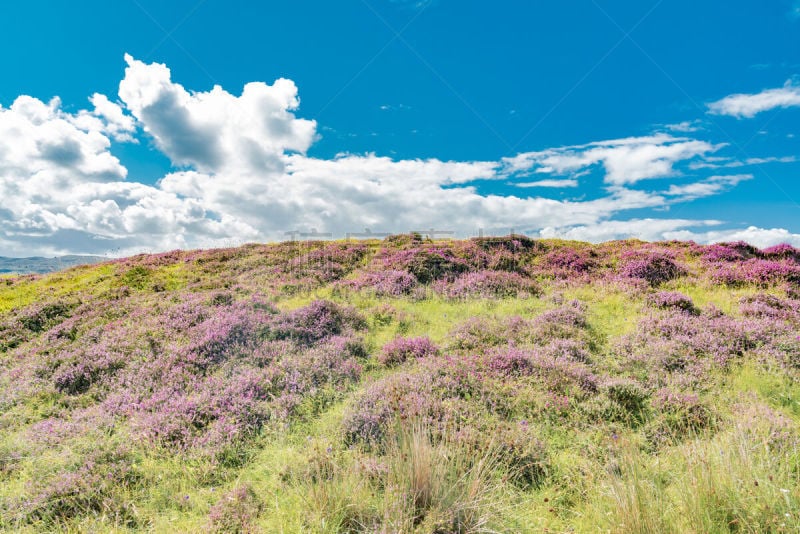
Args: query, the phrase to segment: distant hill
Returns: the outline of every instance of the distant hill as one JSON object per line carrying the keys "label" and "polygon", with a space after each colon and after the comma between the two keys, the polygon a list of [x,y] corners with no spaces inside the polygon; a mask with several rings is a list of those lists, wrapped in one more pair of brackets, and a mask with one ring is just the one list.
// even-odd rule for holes
{"label": "distant hill", "polygon": [[39,274],[53,272],[77,265],[97,263],[108,259],[100,256],[88,256],[69,255],[51,258],[39,257],[16,258],[0,257],[0,274],[30,274],[34,273]]}

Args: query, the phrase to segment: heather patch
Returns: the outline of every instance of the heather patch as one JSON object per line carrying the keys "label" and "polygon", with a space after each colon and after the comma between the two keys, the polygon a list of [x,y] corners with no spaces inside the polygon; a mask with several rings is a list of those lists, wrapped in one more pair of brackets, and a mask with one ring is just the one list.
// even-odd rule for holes
{"label": "heather patch", "polygon": [[288,339],[294,342],[309,345],[330,337],[342,334],[348,331],[365,328],[366,324],[364,319],[355,310],[337,305],[329,301],[316,300],[309,305],[279,317],[270,326],[270,336],[275,339]]}
{"label": "heather patch", "polygon": [[[712,245],[620,241],[596,245],[520,237],[435,241],[409,234],[372,242],[298,242],[140,256],[44,276],[3,278],[0,287],[0,528],[9,530],[96,531],[336,532],[565,531],[621,530],[642,518],[665,531],[729,531],[734,518],[743,531],[790,531],[799,508],[797,471],[800,352],[797,248],[786,245],[760,250],[743,243]],[[702,510],[691,503],[704,498]]]}
{"label": "heather patch", "polygon": [[541,266],[545,273],[548,273],[557,278],[568,279],[589,274],[597,268],[597,261],[591,250],[581,249],[575,249],[567,247],[553,250],[545,255],[542,259]]}
{"label": "heather patch", "polygon": [[381,447],[387,433],[397,421],[418,421],[441,433],[453,432],[467,435],[487,425],[491,428],[517,415],[516,398],[527,399],[531,387],[549,394],[541,399],[540,406],[529,406],[523,410],[550,409],[548,403],[557,398],[570,398],[577,402],[597,391],[598,379],[585,364],[573,358],[556,344],[542,350],[509,348],[491,350],[483,355],[442,356],[422,359],[413,370],[393,374],[369,387],[350,408],[343,424],[346,442],[361,443],[371,447]]}
{"label": "heather patch", "polygon": [[[363,319],[353,311],[329,302],[316,301],[306,307],[282,315],[258,298],[236,303],[216,294],[213,298],[181,303],[164,310],[163,315],[153,318],[141,310],[106,325],[88,330],[74,340],[64,340],[60,349],[43,354],[43,360],[15,369],[21,398],[32,393],[44,379],[52,385],[54,391],[69,396],[89,395],[102,400],[104,408],[129,424],[137,437],[181,450],[200,449],[215,452],[256,433],[267,421],[283,421],[293,416],[308,398],[323,396],[329,402],[359,378],[365,350],[353,333],[366,325]],[[142,313],[141,337],[131,337],[130,319]]]}
{"label": "heather patch", "polygon": [[621,366],[642,373],[655,388],[672,381],[701,388],[714,370],[726,368],[749,352],[768,349],[790,331],[788,324],[763,318],[748,317],[737,319],[711,309],[697,315],[688,314],[682,309],[669,309],[663,312],[653,314],[641,320],[636,331],[621,338],[614,349]]}
{"label": "heather patch", "polygon": [[375,257],[382,269],[407,272],[412,275],[423,285],[439,279],[451,277],[470,270],[471,266],[468,260],[457,256],[451,249],[441,246],[418,247],[402,250],[383,250]]}
{"label": "heather patch", "polygon": [[125,445],[101,444],[98,448],[77,456],[73,461],[66,463],[60,471],[42,473],[25,488],[24,494],[9,503],[8,524],[19,523],[59,522],[66,521],[88,514],[106,514],[114,517],[116,523],[128,527],[137,527],[139,522],[135,506],[124,496],[126,491],[141,484],[141,473],[136,465],[134,454]]}
{"label": "heather patch", "polygon": [[245,533],[253,530],[255,520],[263,508],[263,504],[254,490],[249,485],[241,485],[226,493],[211,509],[209,513],[209,526],[211,532],[220,533]]}
{"label": "heather patch", "polygon": [[765,293],[758,293],[751,296],[744,297],[740,299],[739,308],[740,312],[746,317],[765,318],[770,318],[783,321],[790,321],[796,323],[800,322],[800,303],[795,299],[783,299],[774,295]]}
{"label": "heather patch", "polygon": [[53,302],[39,303],[26,307],[0,323],[0,352],[12,349],[40,334],[52,328],[67,319],[73,310],[80,304],[76,301],[57,300]]}
{"label": "heather patch", "polygon": [[393,366],[401,364],[408,360],[414,360],[436,355],[439,353],[439,349],[428,337],[410,338],[399,337],[384,345],[378,357],[379,362],[387,366]]}
{"label": "heather patch", "polygon": [[800,249],[784,243],[763,249],[761,252],[764,258],[769,259],[790,259],[800,263]]}
{"label": "heather patch", "polygon": [[732,242],[730,243],[722,243],[696,247],[696,252],[704,261],[713,263],[718,262],[737,262],[760,256],[758,249],[744,242]]}
{"label": "heather patch", "polygon": [[418,284],[417,279],[411,274],[404,271],[390,270],[375,272],[367,272],[354,279],[341,281],[337,284],[336,288],[359,290],[369,290],[373,292],[375,296],[388,296],[397,297],[410,294]]}
{"label": "heather patch", "polygon": [[619,274],[624,277],[643,280],[654,286],[664,283],[686,274],[686,269],[674,261],[674,255],[666,251],[650,250],[641,252],[637,251],[626,251],[621,254],[621,264],[618,270]]}
{"label": "heather patch", "polygon": [[765,287],[787,282],[795,285],[800,283],[800,266],[794,262],[783,260],[767,260],[756,258],[752,258],[747,260],[739,262],[713,263],[708,265],[709,276],[715,282],[731,286],[753,285]]}
{"label": "heather patch", "polygon": [[679,292],[660,291],[649,296],[647,300],[649,304],[657,308],[668,310],[671,309],[682,311],[691,314],[696,314],[700,312],[695,306],[691,298]]}
{"label": "heather patch", "polygon": [[452,281],[439,280],[434,285],[435,291],[449,298],[455,299],[472,297],[485,298],[527,298],[538,295],[541,291],[538,285],[531,278],[512,272],[483,270],[464,274]]}

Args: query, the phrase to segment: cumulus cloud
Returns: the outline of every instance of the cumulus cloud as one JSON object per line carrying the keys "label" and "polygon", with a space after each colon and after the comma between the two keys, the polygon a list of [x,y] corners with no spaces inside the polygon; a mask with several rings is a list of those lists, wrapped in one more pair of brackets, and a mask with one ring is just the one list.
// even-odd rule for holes
{"label": "cumulus cloud", "polygon": [[246,83],[240,96],[234,96],[218,86],[207,92],[190,93],[180,85],[172,82],[169,68],[162,64],[147,64],[124,55],[128,66],[119,88],[119,96],[133,115],[154,138],[159,148],[177,165],[190,166],[202,172],[231,172],[252,171],[278,173],[283,171],[283,156],[286,151],[305,152],[314,140],[316,125],[315,121],[296,118],[292,112],[299,106],[296,85],[290,80],[280,78],[271,85],[260,82]]}
{"label": "cumulus cloud", "polygon": [[731,116],[738,118],[752,118],[762,112],[778,108],[787,108],[800,106],[800,87],[789,80],[782,88],[769,89],[753,94],[733,94],[708,105],[709,112],[714,114]]}
{"label": "cumulus cloud", "polygon": [[49,187],[61,188],[75,180],[82,182],[124,179],[128,171],[108,151],[110,140],[98,130],[91,128],[83,128],[76,124],[72,116],[61,111],[60,99],[54,98],[48,103],[26,96],[19,96],[8,109],[0,107],[0,137],[3,151],[0,160],[0,179],[9,186],[25,188],[33,186],[42,189]]}
{"label": "cumulus cloud", "polygon": [[193,172],[174,173],[162,179],[161,188],[180,196],[199,197],[203,205],[218,212],[231,212],[267,237],[276,238],[297,227],[324,229],[339,235],[365,226],[405,232],[412,228],[445,227],[458,230],[462,234],[486,227],[513,227],[523,230],[532,230],[554,221],[564,224],[577,221],[589,224],[623,210],[657,206],[664,203],[663,197],[643,192],[623,190],[593,201],[570,202],[544,198],[521,198],[514,196],[482,195],[465,182],[494,177],[494,164],[487,162],[443,162],[436,160],[413,160],[395,161],[385,157],[348,155],[330,161],[294,155],[287,158],[286,175],[279,180],[264,180],[256,176],[239,175],[235,180]]}
{"label": "cumulus cloud", "polygon": [[146,246],[159,249],[186,245],[185,235],[190,228],[210,237],[228,236],[234,231],[247,231],[235,225],[227,225],[225,220],[211,220],[199,200],[183,198],[163,190],[139,183],[126,181],[127,169],[110,153],[111,137],[122,140],[134,130],[133,121],[118,106],[99,94],[91,98],[95,111],[82,110],[74,114],[64,112],[57,97],[48,103],[26,96],[19,96],[9,108],[0,108],[0,237],[6,254],[33,253],[100,252],[108,250],[110,242],[120,246]]}
{"label": "cumulus cloud", "polygon": [[[57,98],[48,103],[22,95],[8,109],[0,107],[0,252],[9,255],[112,252],[118,254],[285,238],[285,231],[315,229],[340,235],[365,226],[383,231],[406,231],[416,228],[447,228],[464,235],[482,228],[514,228],[521,232],[598,240],[629,234],[651,239],[717,222],[649,219],[614,221],[626,211],[657,208],[726,191],[750,175],[717,176],[645,191],[630,187],[642,180],[680,176],[691,164],[728,162],[713,155],[725,145],[660,133],[526,153],[499,161],[395,160],[373,154],[342,154],[332,159],[311,158],[305,154],[317,136],[315,121],[296,117],[299,101],[297,88],[291,80],[246,84],[238,96],[217,86],[206,92],[191,92],[172,79],[168,67],[159,63],[147,64],[126,55],[127,68],[119,87],[118,103],[98,93],[90,98],[92,109],[66,113]],[[127,170],[111,152],[112,142],[133,142],[144,131],[176,167],[153,186],[127,179]],[[600,171],[607,189],[598,197],[573,200],[480,193],[475,181],[504,180],[520,187],[577,187],[579,177]],[[521,181],[522,177],[534,175],[542,179]]]}
{"label": "cumulus cloud", "polygon": [[674,166],[678,163],[705,157],[726,145],[722,144],[715,145],[704,141],[686,138],[679,138],[666,134],[658,134],[650,136],[633,137],[520,154],[503,160],[507,171],[511,173],[544,173],[562,175],[574,175],[601,164],[605,171],[604,181],[608,184],[619,186],[628,185],[647,179],[670,177],[678,174]]}
{"label": "cumulus cloud", "polygon": [[101,131],[109,134],[117,141],[126,142],[124,141],[133,142],[132,134],[135,130],[135,120],[129,115],[124,113],[123,109],[116,103],[112,102],[104,95],[96,93],[89,99],[94,107],[93,115],[101,119]]}

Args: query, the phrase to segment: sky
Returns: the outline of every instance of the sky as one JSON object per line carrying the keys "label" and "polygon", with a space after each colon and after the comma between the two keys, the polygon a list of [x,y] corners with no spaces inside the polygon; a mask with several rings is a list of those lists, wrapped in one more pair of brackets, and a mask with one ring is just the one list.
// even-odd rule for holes
{"label": "sky", "polygon": [[800,242],[800,1],[572,0],[558,2],[531,0],[363,0],[268,2],[205,0],[29,1],[4,2],[0,19],[0,256],[24,256],[74,253],[112,256],[287,239],[293,232],[328,233],[335,239],[353,232],[453,231],[458,236],[518,233],[592,241],[689,239],[701,242],[744,240],[760,246]]}

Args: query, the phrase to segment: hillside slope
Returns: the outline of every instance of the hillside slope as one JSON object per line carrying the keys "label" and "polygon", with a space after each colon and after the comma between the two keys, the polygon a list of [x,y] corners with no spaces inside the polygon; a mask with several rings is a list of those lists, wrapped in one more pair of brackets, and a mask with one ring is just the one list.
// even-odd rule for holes
{"label": "hillside slope", "polygon": [[0,528],[17,531],[303,532],[798,532],[800,523],[800,250],[784,245],[761,251],[743,243],[702,246],[691,243],[614,242],[597,245],[519,237],[430,242],[415,236],[393,236],[381,242],[298,242],[140,256],[43,275],[0,277]]}

